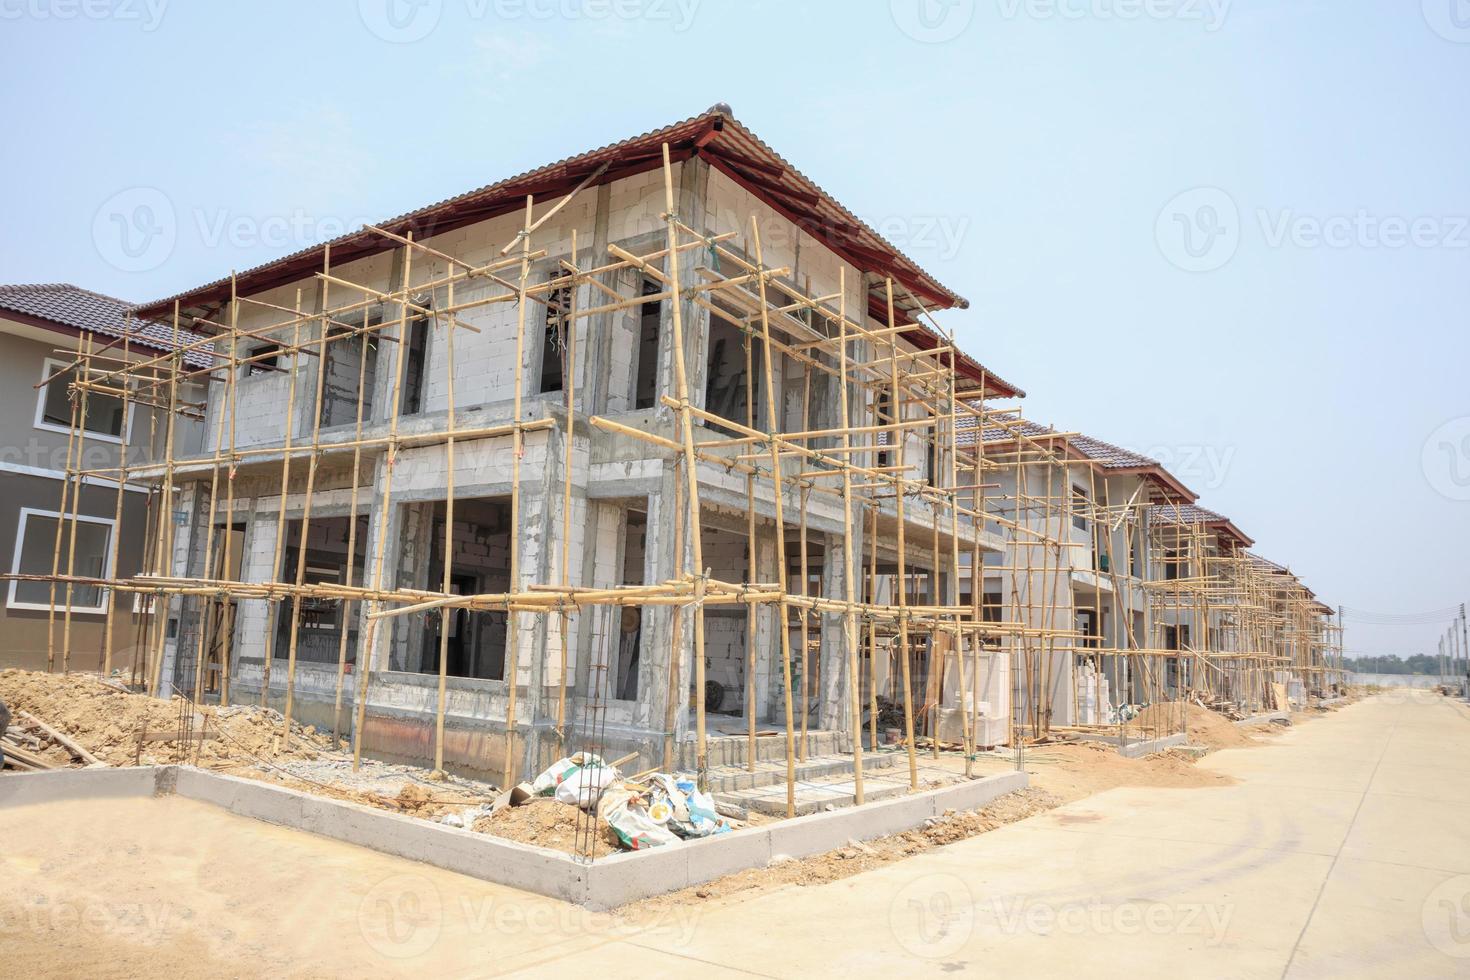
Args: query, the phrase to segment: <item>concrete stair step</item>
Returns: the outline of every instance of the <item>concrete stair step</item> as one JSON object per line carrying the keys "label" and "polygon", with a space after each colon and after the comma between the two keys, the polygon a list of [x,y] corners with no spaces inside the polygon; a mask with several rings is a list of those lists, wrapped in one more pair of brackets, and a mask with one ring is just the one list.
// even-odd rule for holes
{"label": "concrete stair step", "polygon": [[[750,754],[747,736],[723,735],[707,738],[708,764],[711,768],[723,766],[746,766]],[[845,734],[831,731],[808,732],[805,754],[808,759],[851,752],[851,743]],[[756,739],[756,762],[780,761],[784,764],[786,750],[784,732],[770,735],[758,735]],[[695,742],[689,741],[679,745],[679,769],[694,770],[697,765]],[[800,744],[799,734],[795,740]]]}
{"label": "concrete stair step", "polygon": [[[712,766],[708,773],[708,784],[711,792],[717,794],[786,784],[786,769],[784,755],[781,759],[758,762],[753,773],[744,765]],[[849,755],[813,756],[796,764],[795,774],[798,783],[852,776],[854,759]],[[864,753],[864,772],[893,768],[899,756],[895,753]]]}
{"label": "concrete stair step", "polygon": [[[855,805],[855,785],[850,777],[845,779],[826,779],[813,782],[798,782],[796,789],[795,814],[799,816]],[[783,777],[778,783],[715,794],[716,800],[723,804],[773,816],[786,816],[786,790]],[[898,797],[908,792],[908,781],[888,775],[864,781],[864,803]],[[869,774],[865,763],[865,777]]]}

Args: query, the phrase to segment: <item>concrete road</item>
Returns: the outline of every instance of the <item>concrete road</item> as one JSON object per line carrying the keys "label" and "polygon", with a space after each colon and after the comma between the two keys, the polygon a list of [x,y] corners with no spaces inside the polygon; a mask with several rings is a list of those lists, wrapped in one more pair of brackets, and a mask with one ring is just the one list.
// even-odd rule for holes
{"label": "concrete road", "polygon": [[1420,691],[1368,700],[1294,728],[1267,745],[1212,754],[1200,763],[1239,780],[1221,788],[1111,790],[1015,825],[838,882],[677,907],[637,924],[173,798],[104,800],[0,809],[0,961],[5,975],[174,976],[332,975],[677,977],[681,978],[972,975],[1119,977],[1470,977],[1470,708]]}
{"label": "concrete road", "polygon": [[785,890],[706,913],[686,936],[624,939],[616,951],[604,947],[571,953],[539,966],[561,972],[606,970],[607,964],[638,962],[631,949],[646,948],[650,966],[686,959],[690,976],[732,972],[787,977],[981,973],[991,976],[1190,977],[1470,977],[1470,708],[1437,696],[1408,692],[1368,700],[1295,728],[1270,745],[1219,752],[1200,763],[1237,777],[1240,783],[1219,789],[1115,789],[989,834],[831,885]]}

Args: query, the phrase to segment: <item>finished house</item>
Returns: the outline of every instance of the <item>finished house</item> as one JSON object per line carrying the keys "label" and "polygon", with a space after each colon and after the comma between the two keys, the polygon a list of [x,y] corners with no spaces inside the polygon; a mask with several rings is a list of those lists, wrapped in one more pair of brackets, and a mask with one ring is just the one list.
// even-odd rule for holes
{"label": "finished house", "polygon": [[[168,407],[146,397],[123,399],[121,391],[77,390],[80,351],[87,349],[114,362],[143,363],[173,348],[174,338],[163,325],[130,320],[126,302],[65,283],[0,285],[0,394],[9,406],[0,412],[6,427],[0,464],[0,553],[10,557],[1,618],[8,642],[1,666],[93,670],[129,665],[146,597],[124,596],[119,604],[101,581],[138,574],[151,520],[146,487],[115,479],[120,466],[163,458]],[[180,416],[175,429],[175,452],[193,452],[199,447],[199,426]],[[202,403],[203,385],[193,385],[182,391],[184,402]],[[113,472],[77,480],[74,471],[92,468]],[[83,580],[70,584],[45,580],[57,575]]]}

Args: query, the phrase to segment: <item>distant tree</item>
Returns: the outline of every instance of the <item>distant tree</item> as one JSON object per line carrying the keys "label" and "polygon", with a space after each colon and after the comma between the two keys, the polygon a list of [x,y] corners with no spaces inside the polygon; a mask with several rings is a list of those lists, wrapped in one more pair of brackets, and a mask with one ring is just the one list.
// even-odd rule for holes
{"label": "distant tree", "polygon": [[1350,670],[1366,673],[1417,675],[1438,675],[1441,671],[1442,662],[1439,657],[1425,654],[1414,654],[1406,658],[1396,655],[1344,657],[1344,666]]}

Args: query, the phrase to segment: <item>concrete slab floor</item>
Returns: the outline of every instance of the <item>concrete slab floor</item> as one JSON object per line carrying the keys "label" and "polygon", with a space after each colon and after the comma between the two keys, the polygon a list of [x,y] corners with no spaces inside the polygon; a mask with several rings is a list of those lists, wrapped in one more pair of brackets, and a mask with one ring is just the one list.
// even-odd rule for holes
{"label": "concrete slab floor", "polygon": [[454,974],[745,975],[913,974],[1295,977],[1470,976],[1470,765],[1470,708],[1433,694],[1370,699],[1284,733],[1267,745],[1215,753],[1198,763],[1238,778],[1237,784],[1196,789],[1125,787],[1095,795],[1023,822],[823,886],[783,888],[685,907],[641,910],[641,919],[602,915],[360,849],[246,820],[185,800],[117,800],[0,810],[0,941],[12,972],[50,975]]}

